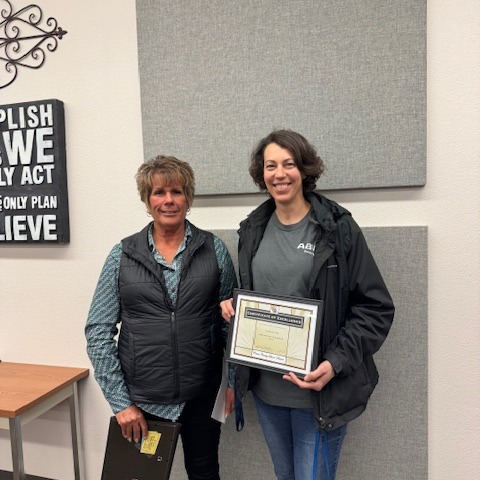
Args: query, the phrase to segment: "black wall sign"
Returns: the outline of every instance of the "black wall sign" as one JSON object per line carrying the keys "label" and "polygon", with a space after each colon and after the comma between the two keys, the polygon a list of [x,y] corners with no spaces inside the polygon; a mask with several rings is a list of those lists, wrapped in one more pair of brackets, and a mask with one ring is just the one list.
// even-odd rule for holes
{"label": "black wall sign", "polygon": [[70,239],[69,226],[66,164],[64,105],[60,100],[53,99],[6,105],[0,105],[0,242],[33,243],[68,243]]}

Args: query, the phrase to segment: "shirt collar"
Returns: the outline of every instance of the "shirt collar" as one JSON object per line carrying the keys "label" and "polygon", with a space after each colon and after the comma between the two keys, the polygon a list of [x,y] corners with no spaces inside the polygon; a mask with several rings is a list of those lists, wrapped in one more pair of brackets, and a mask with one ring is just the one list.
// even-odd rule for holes
{"label": "shirt collar", "polygon": [[[191,228],[190,223],[187,219],[185,222],[185,233],[184,240],[181,242],[185,244],[185,247],[189,242],[192,236]],[[153,238],[153,222],[151,222],[151,223],[148,230],[148,243],[150,248],[153,254],[156,250],[156,249]]]}

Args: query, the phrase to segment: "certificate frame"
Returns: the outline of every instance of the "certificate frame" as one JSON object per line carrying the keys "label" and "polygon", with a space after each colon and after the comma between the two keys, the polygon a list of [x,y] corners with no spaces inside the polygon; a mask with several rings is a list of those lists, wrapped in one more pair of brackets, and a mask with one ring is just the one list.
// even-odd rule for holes
{"label": "certificate frame", "polygon": [[226,360],[230,362],[284,374],[291,372],[302,378],[314,368],[318,367],[318,354],[324,301],[284,295],[276,295],[242,289],[235,289],[233,299],[235,314],[231,321],[227,343]]}

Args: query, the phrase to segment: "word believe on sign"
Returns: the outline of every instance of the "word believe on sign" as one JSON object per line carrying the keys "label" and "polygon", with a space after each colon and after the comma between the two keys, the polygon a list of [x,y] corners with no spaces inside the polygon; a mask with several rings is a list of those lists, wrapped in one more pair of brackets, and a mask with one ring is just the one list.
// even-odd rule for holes
{"label": "word believe on sign", "polygon": [[63,102],[53,99],[0,106],[0,242],[20,242],[25,243],[44,242],[68,243],[70,239],[69,228],[65,141],[65,127]]}

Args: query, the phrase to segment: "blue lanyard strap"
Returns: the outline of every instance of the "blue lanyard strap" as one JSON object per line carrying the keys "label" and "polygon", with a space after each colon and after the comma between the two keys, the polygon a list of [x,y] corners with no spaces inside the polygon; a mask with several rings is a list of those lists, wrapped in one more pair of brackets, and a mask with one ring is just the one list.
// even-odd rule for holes
{"label": "blue lanyard strap", "polygon": [[241,431],[243,429],[244,425],[244,418],[243,407],[242,402],[238,399],[237,392],[235,392],[235,415],[236,427],[237,431]]}
{"label": "blue lanyard strap", "polygon": [[313,459],[312,474],[312,480],[316,480],[316,475],[318,463],[318,457],[320,438],[320,434],[321,434],[320,430],[316,430],[315,436],[314,453]]}
{"label": "blue lanyard strap", "polygon": [[323,457],[325,465],[327,476],[326,480],[330,480],[331,476],[330,471],[330,467],[328,451],[328,446],[326,437],[326,433],[323,433],[318,429],[315,434],[314,456],[313,460],[312,473],[312,480],[317,480],[318,457],[319,451],[320,441],[322,437],[323,441],[323,447],[322,445],[323,453]]}
{"label": "blue lanyard strap", "polygon": [[324,438],[323,445],[323,454],[325,465],[327,476],[327,480],[330,480],[331,476],[330,470],[330,466],[328,450],[328,445],[326,437],[326,433],[324,433],[323,440]]}

